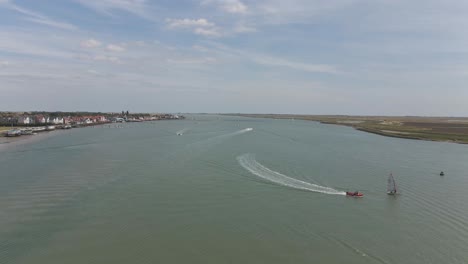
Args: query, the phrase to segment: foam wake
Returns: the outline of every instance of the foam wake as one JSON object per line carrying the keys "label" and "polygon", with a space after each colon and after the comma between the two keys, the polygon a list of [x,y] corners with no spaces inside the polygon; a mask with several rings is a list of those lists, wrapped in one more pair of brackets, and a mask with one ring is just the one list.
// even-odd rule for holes
{"label": "foam wake", "polygon": [[332,188],[322,186],[306,182],[292,178],[270,169],[257,162],[253,154],[243,154],[243,155],[236,157],[240,165],[253,174],[259,177],[277,184],[297,189],[328,194],[339,195],[344,195],[347,193],[340,191],[336,190]]}
{"label": "foam wake", "polygon": [[252,128],[247,128],[231,133],[220,136],[221,137],[228,137],[237,135],[246,133],[247,132],[251,131],[254,129]]}
{"label": "foam wake", "polygon": [[176,132],[177,135],[182,135],[188,131],[188,128],[185,128]]}

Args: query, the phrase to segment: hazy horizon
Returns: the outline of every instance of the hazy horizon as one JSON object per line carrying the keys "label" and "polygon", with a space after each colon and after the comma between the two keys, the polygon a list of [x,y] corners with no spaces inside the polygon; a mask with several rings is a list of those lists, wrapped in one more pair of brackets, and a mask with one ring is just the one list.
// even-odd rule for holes
{"label": "hazy horizon", "polygon": [[212,0],[157,1],[143,0],[74,0],[58,1],[0,0],[0,111],[90,111],[113,112],[123,109],[133,112],[209,113],[262,113],[328,115],[415,116],[468,116],[468,37],[464,33],[468,27],[468,1],[390,1],[348,0],[342,1]]}
{"label": "hazy horizon", "polygon": [[[132,111],[128,110],[130,114],[163,114],[167,113],[171,114],[194,115],[254,115],[287,115],[320,116],[350,116],[357,117],[361,116],[374,117],[422,117],[422,118],[426,117],[431,118],[431,117],[438,118],[468,118],[468,116],[456,116],[434,115],[393,115],[363,114],[365,115],[356,114],[352,115],[348,114],[329,114],[299,113],[286,113],[264,112],[258,112],[254,113],[250,112],[179,112],[159,112],[155,111],[151,112],[144,112]],[[89,113],[121,113],[121,111],[103,111],[95,110],[97,111],[85,110],[72,110],[68,111],[62,110],[0,110],[0,112],[16,112],[20,113],[23,112],[27,113],[42,112],[58,112],[56,113],[65,112],[73,112],[80,113],[78,112]]]}

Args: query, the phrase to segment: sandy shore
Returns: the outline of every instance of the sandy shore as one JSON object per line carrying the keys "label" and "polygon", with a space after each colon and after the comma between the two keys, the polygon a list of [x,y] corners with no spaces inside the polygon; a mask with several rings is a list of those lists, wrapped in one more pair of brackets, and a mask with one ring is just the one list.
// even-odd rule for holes
{"label": "sandy shore", "polygon": [[5,136],[0,137],[0,151],[4,151],[9,150],[13,148],[27,144],[29,144],[43,140],[54,136],[68,132],[70,132],[70,130],[55,130],[57,131],[53,131],[41,132],[35,135],[25,135],[17,137],[3,137]]}

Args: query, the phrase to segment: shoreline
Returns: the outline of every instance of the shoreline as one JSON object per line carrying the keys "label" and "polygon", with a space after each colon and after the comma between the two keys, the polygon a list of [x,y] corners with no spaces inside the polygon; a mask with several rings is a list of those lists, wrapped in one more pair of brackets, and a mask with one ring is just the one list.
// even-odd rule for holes
{"label": "shoreline", "polygon": [[378,131],[374,131],[362,128],[353,128],[356,130],[364,132],[378,135],[388,137],[398,138],[402,139],[417,140],[423,141],[440,142],[453,143],[465,145],[468,144],[468,142],[462,142],[450,140],[437,140],[421,138],[415,136],[413,137],[409,135],[394,133],[387,133]]}
{"label": "shoreline", "polygon": [[[7,130],[14,129],[27,129],[35,126],[17,126],[9,128],[4,130],[0,130],[0,152],[12,147],[22,146],[23,145],[28,144],[45,139],[60,133],[70,132],[75,129],[88,128],[95,127],[104,127],[108,126],[110,129],[113,124],[117,128],[121,128],[122,124],[133,123],[142,123],[162,121],[167,119],[162,119],[160,120],[131,121],[127,122],[107,122],[87,124],[83,124],[77,127],[73,127],[70,129],[66,129],[60,128],[49,131],[42,131],[32,135],[24,135],[13,137],[4,136]],[[37,127],[44,127],[42,126],[36,126]],[[166,120],[172,120],[171,118]],[[5,127],[0,127],[1,128]]]}
{"label": "shoreline", "polygon": [[391,116],[344,116],[333,115],[329,116],[321,115],[303,115],[273,114],[224,114],[231,116],[237,116],[255,118],[286,119],[310,121],[318,122],[322,124],[328,124],[352,127],[357,130],[382,136],[405,139],[463,144],[468,144],[468,117],[458,118],[454,121],[454,117],[411,117],[407,116],[403,117]]}
{"label": "shoreline", "polygon": [[7,150],[10,148],[12,148],[29,144],[43,140],[47,138],[52,137],[59,133],[71,132],[68,130],[56,130],[54,131],[49,131],[46,133],[39,133],[36,135],[27,135],[16,137],[0,137],[0,152]]}

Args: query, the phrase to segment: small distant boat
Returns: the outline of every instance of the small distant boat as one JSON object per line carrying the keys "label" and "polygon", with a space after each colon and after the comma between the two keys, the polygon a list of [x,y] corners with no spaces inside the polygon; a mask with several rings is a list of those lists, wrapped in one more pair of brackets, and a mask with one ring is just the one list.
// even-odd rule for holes
{"label": "small distant boat", "polygon": [[46,131],[52,131],[56,129],[56,127],[54,126],[47,126],[46,129]]}
{"label": "small distant boat", "polygon": [[11,130],[10,130],[6,132],[5,136],[10,137],[16,137],[21,136],[22,132],[21,134],[21,130],[15,129]]}
{"label": "small distant boat", "polygon": [[346,196],[359,197],[363,197],[363,193],[356,191],[354,192],[346,192]]}
{"label": "small distant boat", "polygon": [[440,176],[444,176],[445,175],[443,171],[441,171],[440,174]]}
{"label": "small distant boat", "polygon": [[30,129],[34,131],[32,132],[39,132],[46,131],[46,127],[42,126],[43,127],[33,127]]}
{"label": "small distant boat", "polygon": [[397,194],[397,188],[396,183],[392,174],[391,172],[388,178],[387,185],[387,194],[389,195],[393,195]]}
{"label": "small distant boat", "polygon": [[31,129],[23,129],[25,130],[21,130],[21,135],[33,135],[33,130]]}

